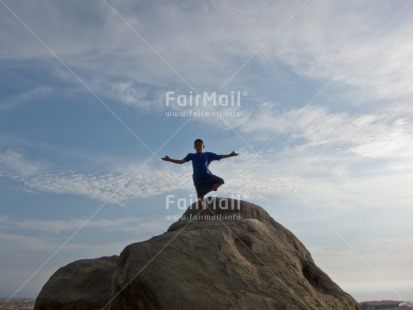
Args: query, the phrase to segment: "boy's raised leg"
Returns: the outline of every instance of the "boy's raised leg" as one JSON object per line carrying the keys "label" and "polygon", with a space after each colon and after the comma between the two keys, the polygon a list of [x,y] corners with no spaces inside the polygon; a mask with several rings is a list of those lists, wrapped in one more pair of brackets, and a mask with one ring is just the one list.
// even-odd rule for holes
{"label": "boy's raised leg", "polygon": [[217,191],[217,189],[223,184],[219,183],[214,183],[216,184],[213,184],[210,190],[211,191]]}

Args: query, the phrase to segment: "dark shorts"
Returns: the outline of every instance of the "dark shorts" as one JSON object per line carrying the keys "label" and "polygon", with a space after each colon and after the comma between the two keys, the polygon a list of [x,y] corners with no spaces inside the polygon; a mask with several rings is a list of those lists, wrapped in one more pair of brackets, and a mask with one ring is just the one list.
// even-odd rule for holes
{"label": "dark shorts", "polygon": [[206,175],[194,177],[193,175],[193,179],[197,194],[197,197],[200,198],[206,195],[210,190],[213,184],[224,184],[224,180],[221,178],[215,175],[211,174]]}

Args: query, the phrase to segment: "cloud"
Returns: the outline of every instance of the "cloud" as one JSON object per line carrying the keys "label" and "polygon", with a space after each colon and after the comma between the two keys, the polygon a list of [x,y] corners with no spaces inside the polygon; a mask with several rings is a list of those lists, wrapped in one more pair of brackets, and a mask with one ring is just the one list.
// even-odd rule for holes
{"label": "cloud", "polygon": [[393,126],[385,133],[379,134],[372,138],[353,148],[353,152],[362,156],[374,158],[401,158],[399,159],[408,158],[413,158],[413,137],[407,128],[408,122],[403,119],[398,119],[392,124]]}
{"label": "cloud", "polygon": [[[310,250],[317,264],[348,292],[354,296],[357,300],[367,300],[375,294],[380,293],[383,299],[388,299],[403,300],[403,297],[409,296],[412,283],[411,279],[412,275],[410,268],[406,269],[409,259],[411,260],[413,253],[407,243],[413,241],[401,237],[390,240],[383,240],[377,239],[377,242],[366,241],[362,246],[356,250],[352,249],[335,249],[324,247],[310,247]],[[377,243],[381,243],[384,247],[376,247]]]}
{"label": "cloud", "polygon": [[[380,205],[388,203],[397,192],[398,200],[403,200],[409,191],[403,183],[411,176],[411,136],[407,121],[379,114],[373,115],[352,116],[344,113],[334,114],[321,107],[310,106],[281,113],[266,107],[257,114],[253,123],[261,126],[245,124],[235,129],[251,134],[255,133],[266,138],[262,144],[256,144],[255,148],[240,149],[240,156],[211,164],[212,172],[224,178],[226,184],[220,189],[219,193],[230,195],[240,195],[245,199],[262,199],[297,192],[309,201],[318,201],[317,206],[324,207],[327,201],[336,201],[347,208],[362,201],[380,201]],[[44,165],[27,160],[22,153],[8,150],[0,158],[6,175],[20,181],[26,190],[78,195],[98,201],[119,204],[124,204],[135,198],[146,198],[173,193],[182,190],[194,193],[190,164],[179,166],[149,162],[143,166],[141,161],[126,162],[122,159],[113,159],[110,165],[106,165],[106,172],[93,174],[67,170],[44,169]],[[274,149],[272,139],[282,129],[289,138],[290,145]],[[267,132],[271,122],[271,117],[266,121],[259,119],[261,115],[273,117],[275,125],[272,132]],[[366,165],[366,161],[381,160],[380,165],[372,164]],[[371,146],[381,140],[380,152]],[[283,138],[275,137],[274,143],[283,144]],[[400,201],[399,207],[404,206],[405,202]]]}
{"label": "cloud", "polygon": [[[93,258],[112,255],[118,255],[129,243],[145,240],[164,231],[166,226],[165,220],[158,218],[145,218],[137,217],[101,219],[93,219],[85,226],[80,234],[65,244],[68,236],[75,231],[83,224],[85,219],[79,218],[74,218],[63,220],[26,219],[0,216],[0,225],[2,229],[0,236],[0,244],[2,251],[2,278],[8,276],[9,281],[3,285],[2,289],[7,292],[13,289],[8,295],[28,279],[34,276],[25,286],[25,290],[29,291],[30,296],[36,296],[45,282],[58,268],[78,259]],[[15,259],[21,256],[23,260]],[[64,244],[64,248],[59,248]]]}
{"label": "cloud", "polygon": [[185,182],[182,174],[178,174],[167,171],[154,170],[149,167],[140,168],[136,165],[135,171],[129,171],[129,174],[113,174],[111,173],[98,175],[66,172],[49,173],[36,176],[25,180],[24,185],[30,189],[58,193],[63,193],[79,195],[98,201],[120,204],[135,198],[150,197],[185,187]]}
{"label": "cloud", "polygon": [[218,195],[222,192],[223,194],[239,196],[242,199],[246,200],[263,199],[271,195],[291,193],[297,186],[300,181],[300,177],[296,175],[286,174],[286,170],[280,167],[280,163],[274,160],[275,154],[268,155],[263,153],[256,152],[246,149],[240,149],[238,157],[227,159],[223,159],[218,162],[212,163],[210,167],[213,173],[218,175],[224,178],[225,184],[219,191]]}
{"label": "cloud", "polygon": [[37,162],[26,159],[23,153],[11,150],[0,153],[0,167],[4,176],[21,182],[27,190],[43,191],[56,193],[80,195],[98,201],[121,204],[131,199],[141,197],[152,197],[170,191],[186,187],[188,177],[185,177],[182,172],[178,173],[164,168],[155,168],[139,163],[140,162],[113,167],[113,171],[105,174],[87,174],[66,170],[53,170],[51,163]]}
{"label": "cloud", "polygon": [[8,174],[18,178],[20,177],[25,178],[34,176],[45,170],[48,166],[48,164],[44,162],[36,162],[26,159],[25,154],[11,150],[7,150],[0,153],[0,168],[8,173]]}
{"label": "cloud", "polygon": [[0,224],[3,223],[5,230],[13,230],[17,229],[20,231],[45,232],[56,235],[59,235],[63,233],[73,232],[86,223],[84,229],[93,229],[102,232],[111,232],[115,231],[119,232],[140,233],[156,233],[165,227],[163,220],[154,218],[152,219],[136,217],[121,218],[115,219],[96,219],[86,222],[86,219],[80,218],[75,218],[63,220],[41,220],[17,219],[9,217],[0,217]]}
{"label": "cloud", "polygon": [[0,111],[5,110],[10,110],[18,107],[25,103],[35,100],[40,99],[44,99],[46,95],[50,94],[53,89],[51,87],[47,86],[39,86],[24,92],[22,92],[16,95],[12,96],[8,96],[0,101]]}
{"label": "cloud", "polygon": [[[7,151],[4,156],[5,175],[21,182],[25,190],[78,195],[102,202],[118,204],[123,204],[135,198],[146,198],[168,193],[173,193],[179,190],[185,190],[192,194],[194,190],[191,175],[192,174],[190,164],[177,167],[172,166],[156,165],[150,163],[143,165],[139,162],[126,163],[122,160],[108,168],[109,172],[101,174],[86,174],[79,172],[66,170],[53,170],[49,163],[48,169],[24,158],[23,154],[13,151]],[[272,164],[270,160],[265,160],[258,155],[245,151],[242,158],[237,162],[228,160],[225,164],[225,177],[229,184],[223,192],[241,193],[244,197],[262,197],[267,194],[290,191],[293,184],[297,181],[295,177],[286,177],[282,175],[271,175],[264,173],[265,169],[271,169]],[[264,172],[260,177],[255,176],[257,172]],[[211,169],[222,165],[212,164]],[[250,161],[254,155],[254,162]]]}
{"label": "cloud", "polygon": [[48,251],[52,250],[51,244],[46,240],[42,238],[31,236],[27,236],[19,234],[7,233],[0,233],[0,243],[2,248],[6,253],[19,252],[23,249],[26,251],[31,252],[43,253],[44,251]]}
{"label": "cloud", "polygon": [[87,82],[90,87],[98,90],[98,95],[108,101],[119,103],[133,108],[137,108],[141,111],[147,113],[161,110],[164,106],[165,98],[165,91],[161,90],[159,86],[145,83],[140,83],[135,80],[128,77],[123,77],[110,80],[102,78],[91,80]]}
{"label": "cloud", "polygon": [[[367,114],[333,113],[326,107],[315,105],[289,109],[284,109],[274,104],[263,104],[254,108],[248,118],[235,118],[231,123],[234,129],[249,139],[260,138],[253,148],[241,149],[241,157],[211,164],[211,170],[226,180],[226,184],[219,191],[223,194],[238,194],[247,199],[266,199],[283,194],[297,192],[307,201],[317,201],[318,206],[325,207],[328,200],[337,201],[337,205],[346,208],[357,205],[362,201],[367,205],[376,202],[383,206],[392,200],[391,196],[397,193],[400,208],[405,205],[404,197],[408,197],[408,190],[403,183],[411,176],[413,151],[412,146],[412,134],[409,121],[395,113],[390,114],[379,112]],[[189,164],[181,166],[167,165],[151,162],[141,167],[142,162],[136,160],[125,164],[125,159],[113,159],[104,173],[85,174],[79,171],[45,169],[46,165],[26,159],[22,153],[8,150],[0,155],[0,163],[6,176],[21,180],[26,190],[78,195],[99,201],[117,204],[123,204],[135,198],[146,198],[164,194],[174,193],[179,190],[194,192]],[[210,125],[226,126],[215,117]],[[398,173],[397,177],[388,173]],[[377,195],[377,188],[381,189]]]}
{"label": "cloud", "polygon": [[[249,115],[247,109],[241,112],[242,117],[224,120],[230,123],[231,127],[241,135],[254,140],[267,148],[271,149],[272,143],[280,142],[287,137],[291,148],[297,151],[313,148],[322,148],[334,153],[338,151],[346,153],[370,158],[413,158],[412,142],[413,134],[409,120],[403,117],[397,112],[389,113],[385,111],[364,114],[339,112],[333,113],[326,107],[318,105],[311,105],[287,110],[275,104],[262,104],[250,109]],[[219,118],[212,118],[207,120],[220,127],[224,128],[228,125]]]}
{"label": "cloud", "polygon": [[[147,109],[147,104],[138,105],[145,95],[145,89],[127,87],[119,92],[119,86],[136,81],[140,84],[171,88],[187,88],[182,79],[199,91],[217,89],[256,51],[252,62],[268,68],[274,68],[274,58],[300,75],[313,79],[332,80],[334,84],[354,87],[358,90],[352,99],[359,102],[368,98],[389,99],[411,96],[413,91],[411,58],[413,45],[409,39],[409,13],[407,9],[398,14],[403,5],[390,2],[379,3],[372,9],[370,5],[352,1],[345,5],[337,3],[327,5],[323,2],[315,1],[303,6],[305,2],[274,3],[270,5],[265,1],[253,2],[198,3],[193,5],[185,5],[179,2],[164,3],[160,5],[125,1],[120,3],[91,2],[84,6],[42,0],[42,4],[19,6],[13,3],[8,4],[16,13],[37,34],[90,85],[100,85],[96,92],[107,93],[106,85],[117,79],[120,84],[111,90],[120,102]],[[2,33],[3,47],[0,54],[3,59],[18,58],[53,58],[51,54],[31,36],[7,10],[3,10],[2,28],[11,30]],[[251,81],[240,72],[231,82],[242,86],[251,85]],[[73,81],[73,77],[56,69],[56,74],[61,74],[61,78]],[[288,23],[284,25],[298,10],[299,14]],[[134,33],[124,22],[125,20],[138,34]],[[121,15],[124,21],[114,13],[111,7]],[[89,72],[100,72],[96,76]]]}
{"label": "cloud", "polygon": [[[198,90],[215,90],[255,52],[260,49],[246,68],[255,73],[250,76],[241,71],[228,86],[255,88],[254,77],[273,70],[275,82],[285,74],[273,69],[282,66],[309,81],[324,83],[331,80],[339,102],[328,101],[328,97],[312,105],[298,107],[277,99],[261,101],[250,98],[238,109],[242,116],[223,120],[216,118],[198,118],[209,126],[228,130],[228,124],[247,141],[253,141],[257,150],[243,150],[241,158],[225,162],[225,172],[215,163],[211,166],[229,182],[221,189],[223,193],[239,192],[247,196],[262,197],[302,190],[310,183],[320,185],[320,194],[331,196],[321,188],[333,189],[332,182],[352,189],[353,175],[369,175],[360,183],[368,184],[381,173],[392,171],[411,171],[412,135],[409,119],[399,107],[391,106],[378,110],[368,105],[361,111],[356,111],[356,103],[372,99],[388,100],[411,95],[411,75],[408,11],[402,12],[392,23],[388,24],[402,7],[387,1],[366,10],[367,5],[354,1],[344,4],[307,3],[299,1],[269,5],[264,1],[252,4],[248,2],[198,3],[192,5],[175,2],[160,5],[130,1],[111,4],[140,35],[135,34],[104,2],[90,3],[85,6],[44,1],[43,4],[20,6],[9,2],[10,7],[97,93],[107,99],[148,112],[165,108],[162,95],[168,90],[189,92],[181,77]],[[26,189],[80,195],[94,200],[121,203],[140,197],[150,197],[183,189],[193,192],[190,168],[178,169],[151,164],[134,173],[141,162],[126,163],[119,169],[111,167],[104,173],[86,174],[79,171],[35,170],[40,165],[23,158],[21,153],[14,152],[0,158],[3,169],[20,177]],[[0,23],[12,31],[1,34],[5,42],[0,54],[3,59],[53,59],[52,55],[42,46],[5,10]],[[59,66],[53,73],[62,80],[73,83],[73,76]],[[278,31],[285,21],[302,7],[299,15]],[[386,176],[375,179],[383,189]],[[302,87],[301,82],[293,81],[294,87]],[[173,73],[165,61],[180,75]],[[383,160],[377,166],[375,160]]]}
{"label": "cloud", "polygon": [[[276,193],[284,193],[297,187],[301,176],[313,173],[333,173],[340,176],[350,173],[348,166],[356,161],[354,156],[373,159],[397,159],[401,161],[386,164],[386,169],[401,169],[411,167],[412,147],[412,135],[405,111],[412,93],[411,45],[407,20],[403,14],[380,35],[380,39],[372,39],[397,11],[398,7],[385,3],[368,9],[362,4],[351,2],[347,5],[310,2],[300,12],[282,31],[276,32],[286,19],[297,11],[304,2],[295,1],[284,4],[232,2],[186,6],[178,2],[158,5],[130,2],[110,3],[157,52],[159,57],[103,2],[88,4],[89,9],[46,1],[43,6],[50,8],[44,12],[41,5],[17,6],[13,7],[22,19],[106,102],[123,104],[145,113],[158,113],[165,109],[165,93],[170,90],[186,94],[189,90],[182,78],[198,91],[216,90],[258,49],[263,47],[252,60],[227,86],[231,89],[258,89],[256,78],[270,71],[274,72],[266,88],[273,88],[278,79],[285,82],[284,71],[277,70],[281,66],[310,81],[316,81],[323,85],[331,79],[335,102],[321,96],[319,105],[296,107],[289,106],[288,99],[277,99],[266,90],[255,97],[251,95],[238,109],[220,108],[226,112],[238,111],[242,116],[223,119],[203,117],[196,119],[210,126],[216,126],[226,131],[233,127],[245,140],[264,145],[269,142],[268,149],[287,138],[292,144],[282,154],[297,160],[287,161],[304,169],[299,176],[283,173],[276,176],[267,176],[265,170],[258,178],[255,172],[246,168],[242,177],[233,173],[227,175],[228,184],[222,188],[223,192],[239,192],[259,198]],[[150,197],[167,192],[159,186],[161,178],[153,179],[149,170],[143,173],[145,181],[132,176],[114,173],[95,175],[85,175],[79,172],[51,172],[25,181],[26,189],[80,195],[94,200],[121,203],[139,197]],[[3,47],[3,59],[15,58],[48,59],[54,58],[27,33],[11,15],[6,14],[4,29],[14,28],[11,32],[1,34],[9,44]],[[170,190],[191,189],[191,180],[180,173],[173,176]],[[388,101],[396,98],[401,101],[378,110],[370,104],[363,104],[363,112],[357,112],[357,104],[377,100]],[[72,85],[74,77],[59,65],[51,74]],[[332,107],[341,105],[346,112],[333,112],[322,104]],[[293,88],[299,92],[303,82],[292,80]],[[320,157],[320,151],[331,155]],[[265,167],[274,170],[269,164],[261,164]],[[249,188],[241,179],[248,179]],[[168,63],[178,74],[173,72],[164,61]],[[398,112],[395,105],[404,106]],[[34,17],[41,14],[42,21]]]}
{"label": "cloud", "polygon": [[[255,17],[260,16],[263,21],[272,21],[268,25],[275,26],[278,17],[293,9],[298,4],[282,8],[278,6],[238,4],[238,9],[234,11],[235,5],[231,3],[195,7],[190,11],[178,3],[169,3],[161,6],[125,3],[111,5],[163,58],[181,73],[185,79],[192,82],[206,80],[201,74],[195,80],[196,72],[208,72],[208,78],[212,67],[221,71],[221,65],[228,70],[231,66],[227,53],[233,56],[247,56],[274,31],[273,27],[265,27],[265,22],[257,25]],[[92,15],[82,19],[77,16],[83,16],[79,7],[71,8],[63,3],[59,5],[51,1],[43,1],[44,5],[10,6],[32,30],[39,34],[52,49],[64,59],[78,58],[72,65],[79,68],[102,69],[106,72],[112,71],[112,76],[127,76],[143,82],[145,77],[155,83],[154,78],[161,78],[168,69],[162,61],[111,9],[102,2],[88,4],[94,7],[86,10]],[[4,10],[3,29],[14,29],[10,34],[2,34],[9,43],[3,49],[3,58],[24,57],[53,57],[39,44],[33,44],[36,40],[22,27],[15,27],[20,24],[12,15]],[[30,37],[29,41],[11,40],[11,38]],[[168,72],[167,77],[176,79],[174,72]],[[35,18],[40,12],[44,13],[42,20]],[[238,36],[239,30],[244,30],[243,37]],[[221,26],[226,28],[226,32],[218,31]],[[148,62],[140,60],[148,58],[155,61]],[[94,57],[87,56],[91,51],[94,51]],[[104,58],[106,62],[106,71],[102,62]],[[41,9],[45,6],[49,7],[47,11]],[[141,15],[145,11],[146,19]],[[231,10],[235,15],[228,15]],[[249,27],[254,21],[254,27]],[[55,31],[48,31],[52,27]],[[220,44],[226,42],[225,47]],[[245,46],[252,46],[246,50]]]}
{"label": "cloud", "polygon": [[[358,102],[362,102],[367,99],[394,99],[412,95],[411,78],[412,69],[410,51],[413,47],[410,41],[406,40],[410,28],[409,15],[411,14],[407,3],[396,5],[390,2],[383,2],[373,10],[367,10],[370,4],[353,1],[345,4],[327,4],[320,2],[316,2],[306,8],[298,19],[290,25],[290,30],[280,34],[278,48],[264,50],[274,56],[281,59],[299,74],[312,78],[330,80],[335,84],[352,86],[360,91],[350,98]],[[362,99],[356,98],[362,94]]]}

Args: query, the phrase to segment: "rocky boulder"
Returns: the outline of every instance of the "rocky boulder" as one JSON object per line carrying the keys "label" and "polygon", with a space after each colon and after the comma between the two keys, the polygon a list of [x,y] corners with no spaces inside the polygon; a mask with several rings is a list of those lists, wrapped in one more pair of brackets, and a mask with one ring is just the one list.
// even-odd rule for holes
{"label": "rocky boulder", "polygon": [[[265,210],[258,206],[244,201],[221,198],[207,200],[207,220],[198,222],[198,211],[194,205],[190,206],[180,220],[172,224],[167,232],[143,242],[131,244],[123,250],[113,269],[111,287],[106,287],[106,292],[111,291],[111,297],[106,299],[105,309],[240,309],[269,309],[286,310],[359,309],[358,303],[327,276],[314,262],[311,255],[301,242],[288,230],[269,216]],[[65,288],[66,294],[85,298],[78,292],[84,290],[74,277],[72,283]],[[44,286],[53,286],[56,282],[53,278],[59,271]],[[38,299],[45,300],[42,289]],[[50,309],[38,306],[36,309]],[[59,308],[63,309],[81,309],[79,308]],[[90,295],[90,301],[94,300]]]}
{"label": "rocky boulder", "polygon": [[112,256],[110,257],[104,257],[93,259],[84,259],[73,262],[57,270],[43,287],[36,301],[34,310],[69,310],[100,309],[105,306],[110,299],[111,293],[111,285],[113,272],[118,261],[119,256]]}

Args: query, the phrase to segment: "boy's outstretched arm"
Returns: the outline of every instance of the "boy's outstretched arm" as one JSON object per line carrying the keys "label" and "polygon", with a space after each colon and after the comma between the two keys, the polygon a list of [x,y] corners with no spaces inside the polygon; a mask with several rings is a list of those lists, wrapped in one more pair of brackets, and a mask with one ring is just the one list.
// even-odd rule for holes
{"label": "boy's outstretched arm", "polygon": [[226,158],[235,156],[239,156],[237,155],[239,154],[234,151],[231,152],[231,153],[223,155],[222,156],[221,154],[222,158]]}
{"label": "boy's outstretched arm", "polygon": [[180,160],[172,159],[168,157],[170,156],[165,155],[162,159],[165,161],[167,161],[178,164],[182,164],[186,162],[184,159]]}

